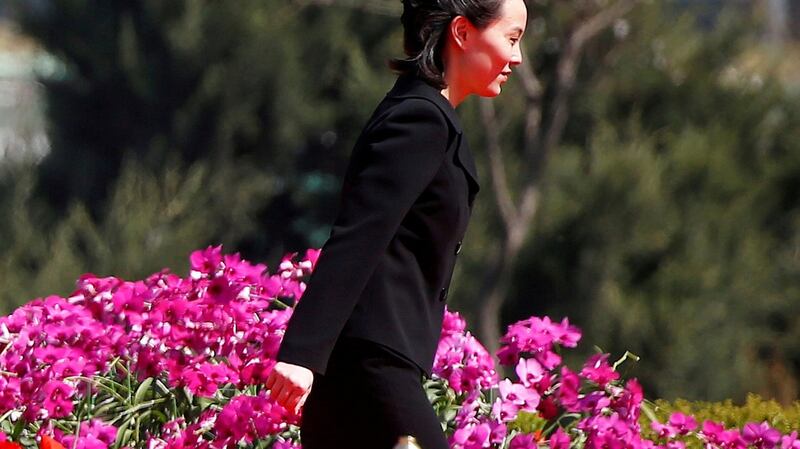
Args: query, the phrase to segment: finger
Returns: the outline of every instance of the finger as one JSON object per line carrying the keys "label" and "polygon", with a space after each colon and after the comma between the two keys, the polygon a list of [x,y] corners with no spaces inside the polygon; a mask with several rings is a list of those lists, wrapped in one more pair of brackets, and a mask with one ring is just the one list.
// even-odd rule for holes
{"label": "finger", "polygon": [[288,411],[295,412],[296,414],[297,404],[299,401],[299,396],[297,395],[293,395],[291,396],[290,396],[287,402],[286,410]]}
{"label": "finger", "polygon": [[300,412],[303,408],[308,396],[308,394],[304,394],[298,402],[297,406],[295,408],[295,414],[299,414]]}
{"label": "finger", "polygon": [[307,390],[301,399],[300,402],[299,406],[301,407],[303,406],[310,395],[311,391],[311,389]]}
{"label": "finger", "polygon": [[284,388],[284,382],[282,377],[278,377],[270,390],[270,396],[273,401],[278,402],[278,399]]}
{"label": "finger", "polygon": [[278,372],[273,368],[270,372],[266,381],[265,386],[267,389],[271,389],[274,385],[280,376]]}
{"label": "finger", "polygon": [[291,398],[288,405],[289,405],[288,410],[294,410],[296,414],[300,403],[305,400],[306,393],[304,392],[302,388],[297,388]]}
{"label": "finger", "polygon": [[279,404],[288,410],[289,399],[291,398],[293,393],[292,388],[287,385],[286,387],[281,390],[278,396],[277,401]]}
{"label": "finger", "polygon": [[265,388],[269,390],[270,389],[271,389],[275,381],[275,373],[273,370],[268,376],[268,377],[265,383]]}

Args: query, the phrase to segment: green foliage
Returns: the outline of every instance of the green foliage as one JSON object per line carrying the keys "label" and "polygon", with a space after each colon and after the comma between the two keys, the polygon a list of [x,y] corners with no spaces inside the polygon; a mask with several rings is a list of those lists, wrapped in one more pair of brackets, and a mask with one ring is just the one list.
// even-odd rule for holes
{"label": "green foliage", "polygon": [[800,140],[793,135],[800,126],[800,107],[773,78],[749,76],[737,69],[736,55],[752,41],[746,24],[733,15],[723,15],[714,31],[700,31],[689,16],[665,22],[660,14],[663,4],[639,8],[628,20],[630,33],[613,46],[600,41],[592,51],[598,64],[584,67],[565,141],[551,160],[535,230],[517,269],[507,321],[534,313],[568,316],[586,331],[584,338],[615,354],[630,350],[643,358],[631,374],[641,379],[648,395],[717,400],[728,398],[741,401],[749,390],[786,401],[796,397],[800,353],[797,338],[800,326],[787,317],[796,316],[800,261],[797,257],[798,223],[797,181],[800,177]]}
{"label": "green foliage", "polygon": [[38,221],[36,202],[32,196],[34,176],[30,169],[21,169],[5,180],[11,187],[10,200],[1,204],[3,216],[10,217],[3,232],[9,237],[0,244],[0,274],[4,287],[0,293],[0,313],[5,314],[33,298],[49,294],[67,295],[72,291],[74,279],[86,272],[132,279],[142,278],[163,268],[181,266],[189,253],[201,245],[234,241],[257,228],[254,215],[255,208],[271,192],[271,183],[262,173],[240,166],[212,166],[207,163],[197,163],[188,167],[168,166],[158,172],[150,172],[134,160],[126,164],[112,192],[108,211],[99,219],[94,219],[85,204],[75,202],[61,221],[50,231]]}
{"label": "green foliage", "polygon": [[443,430],[452,432],[454,428],[447,426],[452,424],[466,396],[466,393],[459,395],[450,387],[445,380],[437,378],[425,378],[423,381],[423,387],[429,400],[433,407],[434,411],[443,425]]}
{"label": "green foliage", "polygon": [[[217,389],[213,397],[200,397],[191,393],[188,388],[169,388],[167,379],[162,376],[140,379],[135,372],[131,372],[129,362],[118,357],[113,360],[108,371],[91,377],[73,376],[66,380],[80,382],[87,390],[75,404],[73,411],[68,417],[51,420],[47,423],[67,434],[78,435],[81,424],[91,419],[98,419],[117,428],[117,438],[112,448],[145,448],[149,437],[163,434],[165,424],[177,420],[189,423],[201,423],[199,430],[209,434],[214,427],[214,420],[198,421],[202,414],[210,409],[221,410],[233,397],[243,395],[257,395],[262,387],[250,386],[242,391],[229,384]],[[11,420],[10,412],[0,417],[0,431],[27,447],[37,447],[36,436],[42,429],[41,422],[37,421],[29,423],[22,419]],[[270,448],[275,437],[253,442],[251,448]],[[287,426],[286,432],[298,433],[297,426]]]}
{"label": "green foliage", "polygon": [[[109,194],[121,173],[123,161],[132,156],[147,170],[154,171],[176,159],[186,163],[205,161],[211,165],[229,164],[253,166],[277,187],[258,206],[263,228],[244,237],[236,245],[248,249],[250,258],[267,258],[284,247],[299,248],[322,244],[334,210],[339,176],[360,127],[393,78],[383,61],[400,47],[395,44],[400,35],[386,32],[391,17],[375,16],[364,22],[360,11],[349,8],[326,8],[275,2],[236,3],[205,1],[164,2],[149,0],[125,3],[57,1],[36,4],[15,0],[11,3],[24,30],[38,40],[67,67],[66,76],[44,80],[53,149],[38,169],[35,197],[54,209],[43,216],[46,226],[55,226],[75,201],[86,204],[93,218],[100,218],[111,200]],[[308,186],[307,178],[324,180]]]}
{"label": "green foliage", "polygon": [[[744,403],[738,405],[731,400],[727,400],[720,402],[689,401],[680,399],[674,401],[658,400],[654,402],[654,409],[660,422],[666,422],[670,414],[677,411],[694,416],[700,425],[706,420],[710,420],[723,423],[726,428],[743,428],[744,424],[751,422],[761,423],[766,421],[772,427],[787,435],[792,431],[800,428],[800,402],[796,402],[785,407],[773,400],[768,400],[754,394],[748,394]],[[649,429],[649,422],[642,427]]]}
{"label": "green foliage", "polygon": [[[68,294],[76,277],[86,271],[135,278],[182,262],[190,250],[211,243],[241,250],[251,260],[274,260],[288,249],[322,245],[332,221],[341,174],[358,131],[393,80],[384,63],[402,48],[397,16],[370,13],[348,4],[320,6],[305,2],[138,1],[134,2],[12,1],[23,28],[66,66],[66,76],[45,80],[52,152],[40,166],[27,169],[4,168],[0,183],[0,314],[41,294]],[[749,390],[788,401],[800,390],[800,313],[800,151],[800,103],[770,75],[742,69],[738,57],[756,44],[757,27],[738,11],[720,15],[712,29],[702,29],[692,14],[677,14],[676,2],[645,2],[587,46],[580,67],[563,140],[548,163],[536,222],[519,259],[503,321],[507,323],[532,315],[567,316],[585,330],[585,339],[619,355],[629,349],[643,358],[635,370],[649,396],[742,400]],[[481,168],[482,186],[453,283],[455,304],[477,323],[478,284],[502,232],[482,149],[484,137],[475,99],[458,108]],[[579,18],[571,2],[531,1],[525,56],[551,99],[555,66],[567,34]],[[514,77],[494,103],[507,126],[502,137],[510,182],[520,181],[526,98]]]}

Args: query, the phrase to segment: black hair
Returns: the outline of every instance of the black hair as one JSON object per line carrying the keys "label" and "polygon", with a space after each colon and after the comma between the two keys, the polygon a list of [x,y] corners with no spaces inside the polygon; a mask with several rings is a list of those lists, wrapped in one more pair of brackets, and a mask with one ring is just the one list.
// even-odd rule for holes
{"label": "black hair", "polygon": [[466,17],[473,25],[480,29],[486,27],[499,16],[502,3],[507,0],[403,0],[403,10],[401,21],[404,31],[404,52],[407,58],[395,58],[389,61],[390,68],[402,75],[417,75],[432,85],[441,89],[447,87],[443,76],[444,66],[442,54],[447,35],[447,31],[452,19],[459,15]]}

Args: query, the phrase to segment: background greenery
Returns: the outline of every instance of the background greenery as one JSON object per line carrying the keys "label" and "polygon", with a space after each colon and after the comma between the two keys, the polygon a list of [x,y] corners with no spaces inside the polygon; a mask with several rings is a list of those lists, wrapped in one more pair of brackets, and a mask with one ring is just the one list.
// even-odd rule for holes
{"label": "background greenery", "polygon": [[[12,0],[6,7],[16,26],[60,62],[64,70],[43,79],[51,151],[39,162],[0,162],[0,314],[47,293],[67,295],[83,272],[139,279],[166,266],[184,273],[191,249],[220,243],[254,261],[276,264],[284,253],[323,245],[336,210],[340,178],[360,127],[394,81],[384,62],[400,51],[399,2],[374,0],[224,2],[202,1]],[[642,380],[648,397],[743,400],[750,391],[787,403],[797,397],[800,366],[800,108],[797,80],[791,78],[792,43],[765,45],[762,19],[741,1],[724,11],[713,1],[701,12],[679,1],[641,2],[586,46],[569,101],[570,113],[562,136],[544,171],[540,206],[514,265],[500,319],[505,324],[533,315],[567,316],[585,331],[582,357],[596,346],[619,355],[629,349],[643,358],[630,374]],[[452,306],[477,323],[483,299],[478,292],[489,254],[503,236],[484,150],[488,142],[477,98],[458,108],[481,172],[482,187],[453,284]],[[547,101],[566,36],[585,2],[531,1],[525,56],[545,84]],[[501,137],[511,181],[523,179],[521,146],[525,98],[515,77],[494,104],[506,120]]]}

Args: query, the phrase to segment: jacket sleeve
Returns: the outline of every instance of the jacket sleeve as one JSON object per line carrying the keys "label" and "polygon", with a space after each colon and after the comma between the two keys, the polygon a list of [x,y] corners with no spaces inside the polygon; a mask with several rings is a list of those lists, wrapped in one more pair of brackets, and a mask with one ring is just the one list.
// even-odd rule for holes
{"label": "jacket sleeve", "polygon": [[406,99],[391,107],[384,117],[367,132],[355,149],[343,188],[339,212],[302,297],[298,303],[288,324],[276,360],[303,366],[321,374],[325,373],[331,351],[376,266],[412,205],[431,181],[443,163],[447,146],[449,127],[443,114],[433,103],[423,99]]}

